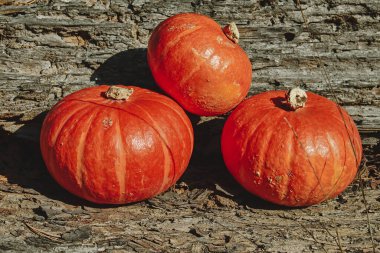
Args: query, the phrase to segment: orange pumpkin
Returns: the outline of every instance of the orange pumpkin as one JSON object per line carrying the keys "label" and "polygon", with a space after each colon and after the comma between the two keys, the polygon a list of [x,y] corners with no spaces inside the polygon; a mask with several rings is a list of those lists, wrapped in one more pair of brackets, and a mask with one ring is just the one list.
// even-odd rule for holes
{"label": "orange pumpkin", "polygon": [[183,173],[187,166],[193,149],[193,132],[190,120],[181,107],[168,97],[137,87],[96,86],[78,91],[66,97],[53,107],[45,119],[41,131],[40,143],[43,157],[49,171],[55,180],[64,188],[77,196],[96,203],[111,204],[118,204],[134,202],[149,198],[166,190],[176,182]]}
{"label": "orange pumpkin", "polygon": [[333,102],[321,96],[298,89],[294,89],[288,93],[284,91],[270,91],[251,97],[239,105],[228,118],[223,130],[221,142],[223,155],[226,166],[238,182],[251,193],[271,202],[282,205],[291,206],[309,206],[337,196],[351,183],[355,176],[362,156],[361,140],[357,128],[347,112]]}
{"label": "orange pumpkin", "polygon": [[251,83],[252,71],[251,64],[246,54],[238,44],[239,34],[235,24],[230,24],[223,29],[212,19],[202,15],[190,13],[176,15],[165,20],[156,27],[150,38],[148,48],[148,62],[155,80],[160,87],[188,111],[195,114],[207,116],[223,114],[229,111],[241,102],[247,94]]}

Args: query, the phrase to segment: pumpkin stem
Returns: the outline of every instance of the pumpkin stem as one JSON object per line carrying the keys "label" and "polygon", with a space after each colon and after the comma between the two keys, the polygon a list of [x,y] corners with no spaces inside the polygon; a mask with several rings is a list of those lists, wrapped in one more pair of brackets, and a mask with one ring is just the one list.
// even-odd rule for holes
{"label": "pumpkin stem", "polygon": [[305,91],[298,87],[297,87],[290,90],[286,93],[285,97],[288,103],[293,110],[296,110],[300,108],[304,107],[307,101],[307,95]]}
{"label": "pumpkin stem", "polygon": [[105,93],[106,98],[117,100],[127,100],[132,94],[134,90],[132,89],[134,88],[124,88],[115,86],[111,86]]}
{"label": "pumpkin stem", "polygon": [[233,22],[229,23],[231,24],[226,25],[223,29],[223,31],[227,38],[231,40],[233,42],[237,44],[240,36],[238,29],[235,23]]}

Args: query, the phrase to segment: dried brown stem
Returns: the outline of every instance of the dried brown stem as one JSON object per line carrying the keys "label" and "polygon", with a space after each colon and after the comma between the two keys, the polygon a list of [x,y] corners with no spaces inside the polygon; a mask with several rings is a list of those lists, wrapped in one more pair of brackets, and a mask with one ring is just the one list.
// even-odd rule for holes
{"label": "dried brown stem", "polygon": [[314,242],[321,244],[323,251],[327,253],[327,251],[324,247],[324,244],[326,243],[322,242],[315,237],[315,235],[302,224],[301,223],[302,228],[310,235]]}
{"label": "dried brown stem", "polygon": [[61,237],[62,236],[46,232],[43,231],[33,227],[25,222],[24,221],[25,226],[31,230],[31,231],[39,236],[43,237],[56,242],[62,242]]}
{"label": "dried brown stem", "polygon": [[322,225],[324,229],[334,240],[340,251],[340,252],[344,252],[343,248],[341,244],[340,234],[339,233],[338,229],[334,220],[333,219],[334,228],[335,226],[336,237],[332,234],[326,226],[327,225],[323,224]]}

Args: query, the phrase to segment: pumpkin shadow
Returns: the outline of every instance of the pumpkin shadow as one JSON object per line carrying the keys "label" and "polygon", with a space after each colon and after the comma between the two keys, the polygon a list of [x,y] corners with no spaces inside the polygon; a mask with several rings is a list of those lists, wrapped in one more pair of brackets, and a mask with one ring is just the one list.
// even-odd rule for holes
{"label": "pumpkin shadow", "polygon": [[[4,175],[10,184],[16,184],[25,189],[32,189],[51,199],[61,201],[67,204],[103,208],[110,208],[122,205],[110,205],[94,204],[73,195],[58,185],[48,172],[41,155],[39,144],[39,135],[42,124],[47,112],[42,112],[32,120],[27,122],[14,133],[10,133],[0,128],[0,175]],[[201,117],[187,113],[194,127],[195,140],[194,151],[189,165],[186,171],[179,181],[187,184],[190,190],[195,189],[207,189],[216,194],[224,194],[220,189],[227,193],[228,197],[239,204],[259,209],[284,209],[255,197],[246,192],[231,176],[224,164],[220,148],[220,139],[226,117]],[[119,84],[126,85],[132,85],[152,90],[163,94],[162,90],[156,85],[146,60],[146,47],[128,50],[115,54],[98,67],[91,76],[91,80],[100,85],[104,84],[111,85]],[[129,204],[123,206],[146,203],[142,202]]]}
{"label": "pumpkin shadow", "polygon": [[282,109],[286,111],[292,111],[292,110],[289,104],[286,99],[287,98],[281,97],[274,97],[276,98],[271,98],[272,103],[277,107]]}
{"label": "pumpkin shadow", "polygon": [[[195,138],[194,148],[191,160],[187,169],[177,183],[184,182],[188,185],[190,190],[198,188],[211,190],[216,193],[220,193],[216,189],[221,187],[234,195],[233,200],[240,204],[247,205],[253,208],[274,209],[279,209],[284,207],[279,207],[255,197],[245,191],[234,179],[230,174],[224,164],[220,148],[220,140],[222,131],[226,117],[200,117],[191,113],[187,113],[193,125]],[[162,94],[166,95],[155,82],[147,62],[147,48],[138,48],[136,49],[131,49],[115,54],[98,67],[91,76],[91,80],[98,84],[114,85],[118,84],[127,85],[132,85],[152,90]],[[157,197],[159,198],[166,193],[163,193]]]}
{"label": "pumpkin shadow", "polygon": [[178,183],[183,182],[189,187],[189,190],[200,189],[208,189],[211,193],[210,197],[218,195],[228,198],[240,205],[255,209],[276,210],[284,210],[289,208],[273,204],[254,196],[248,192],[241,186],[237,182],[229,172],[225,165],[221,151],[221,137],[224,124],[226,120],[226,116],[210,117],[201,117],[189,114],[194,130],[194,137],[195,141],[193,154],[188,167],[183,176],[179,179]]}
{"label": "pumpkin shadow", "polygon": [[99,85],[115,85],[119,84],[124,85],[131,85],[152,90],[161,93],[163,93],[161,89],[156,85],[147,62],[147,48],[137,48],[120,52],[110,57],[95,70],[90,79]]}
{"label": "pumpkin shadow", "polygon": [[39,133],[43,120],[47,113],[43,112],[38,115],[33,119],[25,123],[23,126],[13,133],[8,132],[0,128],[0,161],[1,165],[0,170],[0,174],[7,178],[8,183],[15,184],[27,189],[32,189],[40,193],[52,197],[50,193],[55,192],[56,187],[46,170],[41,154],[39,144]]}

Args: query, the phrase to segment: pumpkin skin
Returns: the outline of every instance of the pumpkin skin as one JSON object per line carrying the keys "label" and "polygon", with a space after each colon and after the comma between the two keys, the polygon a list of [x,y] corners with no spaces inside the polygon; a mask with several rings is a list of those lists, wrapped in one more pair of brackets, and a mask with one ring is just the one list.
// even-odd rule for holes
{"label": "pumpkin skin", "polygon": [[192,13],[185,13],[170,17],[158,25],[153,32],[149,40],[147,56],[150,68],[156,82],[163,90],[177,101],[183,108],[192,113],[205,116],[218,115],[228,112],[241,102],[247,94],[251,84],[252,70],[250,61],[246,54],[240,46],[227,38],[222,29],[215,21],[208,17]]}
{"label": "pumpkin skin", "polygon": [[221,145],[223,157],[228,170],[241,185],[251,193],[263,199],[280,205],[291,206],[309,206],[337,196],[351,183],[355,176],[362,156],[361,140],[357,128],[349,115],[335,103],[321,96],[307,92],[308,99],[305,107],[293,110],[285,104],[285,91],[270,91],[252,97],[243,102],[235,109],[226,121],[222,134]]}
{"label": "pumpkin skin", "polygon": [[185,170],[190,159],[193,147],[193,129],[190,121],[181,107],[168,97],[141,88],[130,86],[124,88],[132,88],[133,92],[127,100],[115,100],[106,98],[104,94],[109,87],[104,85],[84,89],[73,93],[66,97],[53,107],[45,119],[41,130],[40,143],[43,158],[48,170],[55,180],[64,188],[75,195],[92,202],[104,204],[121,204],[139,201],[152,197],[166,190],[178,180]]}

